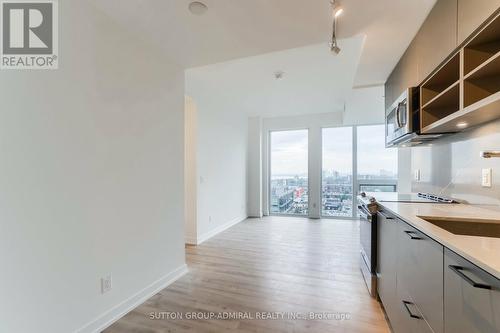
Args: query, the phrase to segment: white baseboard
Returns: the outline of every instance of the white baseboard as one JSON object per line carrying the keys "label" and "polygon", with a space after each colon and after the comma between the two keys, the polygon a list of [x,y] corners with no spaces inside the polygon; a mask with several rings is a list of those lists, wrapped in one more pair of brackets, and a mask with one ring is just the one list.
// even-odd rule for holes
{"label": "white baseboard", "polygon": [[220,233],[233,226],[243,221],[249,217],[245,215],[236,218],[220,226],[216,227],[216,228],[197,237],[195,245],[199,245],[209,239]]}
{"label": "white baseboard", "polygon": [[187,265],[184,264],[168,274],[154,282],[140,291],[123,302],[115,306],[111,309],[76,331],[78,333],[96,333],[104,330],[132,310],[163,289],[181,277],[188,272]]}

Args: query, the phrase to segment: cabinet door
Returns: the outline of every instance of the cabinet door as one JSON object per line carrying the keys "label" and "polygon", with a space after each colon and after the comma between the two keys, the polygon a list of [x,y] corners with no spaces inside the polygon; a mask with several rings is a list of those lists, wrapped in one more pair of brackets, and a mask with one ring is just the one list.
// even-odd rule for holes
{"label": "cabinet door", "polygon": [[495,333],[500,332],[500,280],[495,278],[463,258],[447,249],[445,250],[444,271],[444,285],[445,333]]}
{"label": "cabinet door", "polygon": [[[443,246],[411,226],[403,222],[399,224],[398,236],[399,240],[397,280],[399,293],[408,292],[409,299],[400,299],[400,301],[410,301],[413,305],[421,314],[421,321],[426,321],[435,333],[442,333],[444,328],[443,309]],[[424,326],[423,323],[417,323]]]}
{"label": "cabinet door", "polygon": [[462,43],[466,39],[484,22],[500,8],[500,0],[458,0],[458,44]]}
{"label": "cabinet door", "polygon": [[397,245],[396,237],[397,229],[397,219],[389,215],[386,212],[382,211],[377,214],[378,237],[377,272],[378,281],[377,286],[378,294],[383,304],[388,317],[391,322],[396,319],[396,281]]}
{"label": "cabinet door", "polygon": [[403,55],[399,62],[397,66],[396,74],[394,80],[395,91],[394,92],[396,96],[394,96],[395,99],[399,97],[407,88],[417,86],[419,82],[418,79],[418,61],[417,44],[418,40],[414,39]]}
{"label": "cabinet door", "polygon": [[394,100],[393,91],[393,80],[392,73],[387,80],[385,84],[385,109],[387,113],[387,110],[392,104]]}
{"label": "cabinet door", "polygon": [[417,42],[415,39],[407,49],[395,67],[388,79],[385,86],[386,90],[386,94],[385,107],[386,109],[391,106],[394,101],[408,88],[418,86],[419,83],[418,78],[418,63]]}
{"label": "cabinet door", "polygon": [[402,284],[397,284],[397,297],[398,301],[397,308],[398,313],[397,322],[391,323],[394,333],[434,333],[433,331],[425,320],[422,314],[407,290]]}
{"label": "cabinet door", "polygon": [[426,19],[417,35],[418,43],[418,62],[419,82],[421,82],[442,62],[448,57],[457,46],[457,0],[438,0]]}

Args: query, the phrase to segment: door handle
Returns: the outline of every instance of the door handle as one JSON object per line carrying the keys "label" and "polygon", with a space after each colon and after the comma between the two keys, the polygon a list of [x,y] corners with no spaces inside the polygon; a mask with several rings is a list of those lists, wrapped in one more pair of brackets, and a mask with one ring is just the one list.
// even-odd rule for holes
{"label": "door handle", "polygon": [[417,315],[414,315],[409,308],[408,304],[409,305],[414,305],[414,303],[407,301],[403,300],[402,302],[404,306],[411,318],[417,319],[421,319],[423,318]]}
{"label": "door handle", "polygon": [[411,231],[404,231],[404,233],[405,233],[411,238],[409,239],[416,240],[420,240],[423,238],[416,236],[414,236],[415,232]]}
{"label": "door handle", "polygon": [[459,276],[475,288],[491,290],[493,288],[489,285],[488,285],[481,283],[476,282],[469,277],[463,273],[464,267],[453,265],[449,265],[448,267]]}

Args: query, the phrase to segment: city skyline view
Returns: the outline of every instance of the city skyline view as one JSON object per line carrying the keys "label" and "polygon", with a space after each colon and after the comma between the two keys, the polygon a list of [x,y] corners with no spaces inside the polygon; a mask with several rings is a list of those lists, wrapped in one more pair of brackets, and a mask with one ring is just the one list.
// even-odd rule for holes
{"label": "city skyline view", "polygon": [[[270,206],[271,213],[299,215],[307,215],[309,207],[308,168],[308,130],[271,131],[271,171]],[[351,217],[354,211],[353,204],[353,197],[356,192],[353,187],[353,146],[355,141],[353,137],[354,127],[337,127],[322,129],[322,139],[321,206],[321,216]],[[371,125],[356,127],[357,155],[358,172],[357,178],[361,190],[387,192],[396,191],[397,167],[397,152],[385,149],[385,125]]]}

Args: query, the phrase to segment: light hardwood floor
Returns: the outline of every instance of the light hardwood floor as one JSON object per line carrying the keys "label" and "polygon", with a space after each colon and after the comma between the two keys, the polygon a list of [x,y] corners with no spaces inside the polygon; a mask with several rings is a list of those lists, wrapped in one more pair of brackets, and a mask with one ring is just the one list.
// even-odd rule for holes
{"label": "light hardwood floor", "polygon": [[[249,219],[212,238],[199,246],[187,246],[186,253],[189,273],[148,300],[107,329],[107,333],[209,332],[390,332],[378,301],[370,298],[359,269],[359,227],[357,221],[339,220],[312,220],[290,217],[269,217],[262,219]],[[255,318],[257,312],[277,312],[286,315],[307,315],[311,312],[323,314],[346,313],[351,317],[347,320],[329,319],[305,320],[284,319],[272,320],[256,319],[236,320],[183,320],[150,319],[150,314],[156,312],[159,317],[166,316],[165,312],[180,312],[184,317],[193,312],[219,314],[240,312]]]}

